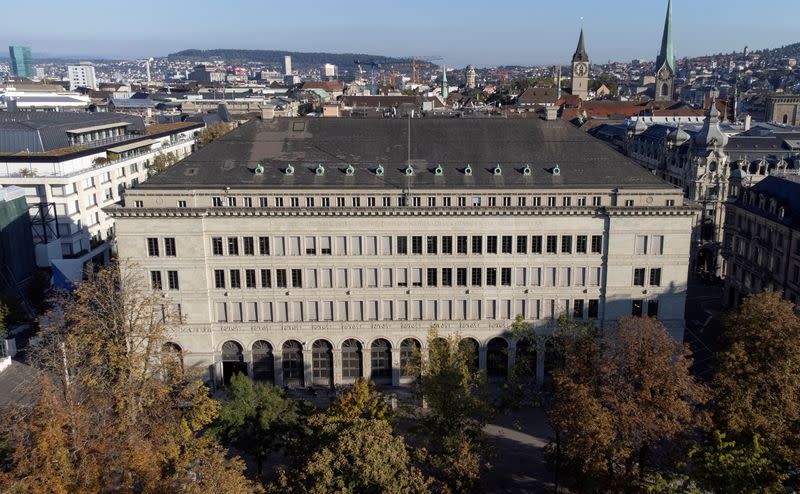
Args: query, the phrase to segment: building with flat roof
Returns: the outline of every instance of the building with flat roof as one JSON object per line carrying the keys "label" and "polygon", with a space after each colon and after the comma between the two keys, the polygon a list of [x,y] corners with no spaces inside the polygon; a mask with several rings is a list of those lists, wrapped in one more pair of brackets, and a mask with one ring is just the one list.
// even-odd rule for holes
{"label": "building with flat roof", "polygon": [[94,66],[88,62],[84,62],[77,65],[69,65],[68,68],[69,90],[73,91],[79,88],[86,88],[96,90],[98,89],[98,83]]}
{"label": "building with flat roof", "polygon": [[23,190],[30,212],[36,262],[40,267],[52,267],[64,279],[80,279],[84,264],[91,260],[99,264],[108,260],[109,240],[114,238],[113,220],[100,208],[123,199],[125,191],[145,181],[151,173],[150,167],[158,154],[172,153],[178,158],[188,155],[194,150],[195,133],[203,128],[203,123],[182,123],[145,126],[142,117],[113,113],[37,112],[1,112],[0,117],[0,186],[14,185]]}
{"label": "building with flat roof", "polygon": [[[429,329],[435,325],[442,335],[458,333],[476,348],[475,358],[493,380],[505,378],[519,348],[507,332],[518,314],[539,333],[548,334],[562,315],[607,326],[625,314],[658,316],[676,340],[682,340],[689,245],[696,212],[677,189],[566,122],[531,119],[319,119],[287,118],[250,121],[128,193],[124,203],[105,208],[115,220],[119,257],[145,271],[153,289],[165,291],[184,322],[171,330],[170,348],[181,350],[185,364],[206,369],[208,378],[220,382],[240,370],[257,379],[294,386],[348,383],[361,376],[397,386],[412,380],[406,364],[414,348],[425,347]],[[544,378],[544,354],[537,354],[537,379]]]}
{"label": "building with flat roof", "polygon": [[11,74],[18,77],[30,78],[34,76],[31,52],[30,47],[24,46],[9,46],[9,54],[11,61]]}

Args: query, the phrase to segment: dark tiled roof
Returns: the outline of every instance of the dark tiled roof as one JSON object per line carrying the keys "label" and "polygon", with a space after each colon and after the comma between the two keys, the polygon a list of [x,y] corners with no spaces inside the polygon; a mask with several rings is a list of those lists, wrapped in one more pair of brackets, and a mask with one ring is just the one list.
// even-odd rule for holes
{"label": "dark tiled roof", "polygon": [[67,133],[68,130],[125,122],[129,124],[127,128],[134,132],[144,132],[145,128],[142,118],[137,116],[109,113],[59,112],[0,112],[0,152],[7,152],[14,153],[26,150],[30,152],[46,152],[61,148],[65,148],[70,145]]}
{"label": "dark tiled roof", "polygon": [[[736,203],[739,207],[766,217],[779,222],[796,227],[800,227],[800,177],[794,175],[790,175],[786,177],[770,176],[766,177],[748,190],[748,194],[756,194],[755,206],[751,206],[741,199]],[[780,218],[776,215],[769,213],[769,210],[763,210],[758,207],[759,203],[757,196],[762,194],[777,201],[779,206],[783,206],[786,211],[784,218]]]}
{"label": "dark tiled roof", "polygon": [[[420,118],[411,120],[411,163],[414,170],[411,176],[404,174],[408,161],[408,119],[284,118],[271,121],[254,120],[240,127],[142,184],[140,188],[216,188],[225,186],[263,188],[446,188],[602,187],[672,187],[620,154],[564,121],[545,122],[539,119],[448,119]],[[255,175],[254,170],[260,163],[265,169],[263,175]],[[326,171],[320,176],[314,172],[320,163]],[[383,177],[376,174],[377,165],[382,165],[385,171]],[[294,175],[285,174],[288,164],[294,165]],[[433,171],[441,164],[444,173],[438,177]],[[493,175],[493,168],[500,164],[502,175]],[[469,177],[464,171],[468,163],[474,173]],[[551,171],[558,164],[562,174],[556,176]],[[351,164],[355,172],[349,177],[345,171]],[[531,168],[531,176],[523,175],[525,165]]]}
{"label": "dark tiled roof", "polygon": [[554,87],[529,87],[517,98],[517,104],[523,105],[546,104],[555,104],[559,97],[558,88]]}

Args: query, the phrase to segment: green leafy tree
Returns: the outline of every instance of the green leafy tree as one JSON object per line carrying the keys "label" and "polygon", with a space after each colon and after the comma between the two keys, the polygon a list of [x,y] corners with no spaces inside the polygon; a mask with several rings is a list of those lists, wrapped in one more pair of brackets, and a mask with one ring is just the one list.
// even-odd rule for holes
{"label": "green leafy tree", "polygon": [[254,457],[257,462],[257,473],[261,476],[264,461],[268,454],[276,449],[286,445],[305,430],[304,423],[311,409],[311,404],[286,398],[282,389],[268,384],[255,383],[246,376],[237,373],[232,377],[222,404],[219,415],[211,430],[214,435],[224,443],[232,444]]}
{"label": "green leafy tree", "polygon": [[750,444],[758,434],[759,442],[768,450],[765,454],[775,462],[776,469],[785,472],[796,471],[800,463],[800,320],[794,312],[794,304],[781,299],[779,292],[766,291],[746,298],[739,309],[731,313],[725,320],[724,349],[719,355],[718,369],[713,381],[715,396],[714,418],[716,427],[739,444]]}
{"label": "green leafy tree", "polygon": [[402,437],[394,435],[391,427],[385,420],[360,418],[344,419],[321,413],[311,418],[309,424],[315,431],[314,448],[308,451],[298,467],[290,472],[280,471],[277,481],[268,488],[268,492],[278,494],[422,494],[430,492],[431,483],[414,464],[414,459]]}
{"label": "green leafy tree", "polygon": [[485,374],[473,366],[474,356],[469,349],[459,344],[460,338],[454,335],[447,338],[440,338],[435,328],[428,334],[428,356],[416,355],[412,366],[418,366],[421,376],[418,391],[427,404],[428,412],[421,417],[422,427],[431,450],[429,464],[436,470],[446,492],[473,492],[478,486],[484,446],[483,428],[493,412],[489,400]]}
{"label": "green leafy tree", "polygon": [[172,151],[167,153],[160,153],[156,155],[150,168],[153,173],[161,173],[178,160],[176,156]]}
{"label": "green leafy tree", "polygon": [[739,445],[734,441],[728,441],[725,434],[719,431],[714,431],[712,436],[706,444],[695,446],[688,454],[691,465],[691,477],[701,489],[717,494],[734,494],[754,492],[769,493],[785,492],[781,481],[786,477],[775,470],[766,448],[760,444],[760,437],[756,434],[749,443]]}

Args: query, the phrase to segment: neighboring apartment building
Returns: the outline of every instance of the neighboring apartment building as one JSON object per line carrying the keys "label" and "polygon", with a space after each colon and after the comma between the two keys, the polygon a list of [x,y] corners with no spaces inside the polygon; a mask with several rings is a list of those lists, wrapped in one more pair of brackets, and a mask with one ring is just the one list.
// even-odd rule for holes
{"label": "neighboring apartment building", "polygon": [[95,90],[99,89],[94,66],[89,63],[80,63],[82,64],[68,66],[69,89],[73,91],[79,88],[86,88]]}
{"label": "neighboring apartment building", "polygon": [[727,204],[724,245],[723,249],[724,267],[726,273],[723,300],[730,307],[738,306],[744,296],[764,290],[778,291],[786,299],[797,305],[800,298],[800,177],[797,170],[781,172],[775,172],[750,188],[736,187],[736,200]]}
{"label": "neighboring apartment building", "polygon": [[37,265],[51,266],[67,279],[80,277],[83,266],[89,260],[104,262],[108,256],[108,239],[113,237],[113,221],[100,209],[122,199],[126,190],[148,179],[149,168],[157,154],[173,152],[177,157],[183,157],[193,152],[195,135],[204,125],[196,123],[185,123],[145,126],[141,117],[114,113],[26,112],[9,113],[0,112],[0,185],[16,185],[24,190],[30,207]]}
{"label": "neighboring apartment building", "polygon": [[[362,375],[395,386],[409,381],[406,363],[415,348],[424,347],[432,325],[443,335],[458,333],[475,349],[475,359],[491,378],[504,378],[518,351],[528,351],[507,334],[516,315],[521,315],[541,334],[550,332],[561,314],[607,326],[626,314],[658,316],[676,340],[682,341],[689,248],[696,207],[685,204],[682,192],[566,122],[534,119],[285,119],[250,121],[127,194],[125,204],[105,208],[115,220],[119,257],[144,270],[152,288],[166,292],[184,320],[169,336],[169,349],[181,351],[186,365],[197,366],[218,382],[241,370],[255,378],[292,386],[344,384]],[[542,382],[544,355],[538,354],[536,373]]]}

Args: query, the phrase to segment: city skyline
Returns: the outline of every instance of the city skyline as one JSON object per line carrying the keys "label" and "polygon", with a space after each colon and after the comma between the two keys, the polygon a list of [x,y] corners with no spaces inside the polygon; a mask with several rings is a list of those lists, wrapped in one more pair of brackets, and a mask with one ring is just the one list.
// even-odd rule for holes
{"label": "city skyline", "polygon": [[[306,19],[306,25],[280,22],[289,15],[279,12],[280,4],[240,0],[222,9],[206,1],[195,3],[192,10],[147,0],[133,11],[126,13],[130,22],[121,25],[114,23],[98,0],[89,0],[80,13],[80,22],[64,23],[77,15],[68,5],[53,5],[45,16],[30,5],[17,4],[5,19],[14,19],[14,24],[3,26],[3,45],[30,45],[35,57],[139,58],[164,55],[185,49],[237,48],[340,53],[351,52],[402,57],[421,54],[442,56],[448,66],[541,65],[568,61],[583,22],[588,53],[594,63],[639,59],[654,60],[657,53],[667,2],[616,1],[615,7],[597,12],[588,1],[579,0],[569,10],[554,4],[538,5],[514,0],[505,11],[489,12],[485,8],[461,9],[455,17],[447,6],[415,4],[396,13],[391,5],[377,5],[358,0],[349,7]],[[692,3],[687,0],[673,1],[675,46],[678,58],[742,50],[746,45],[752,49],[773,48],[795,42],[791,22],[800,12],[800,4],[789,0],[776,0],[770,9],[761,9],[742,0]],[[91,36],[87,36],[86,24],[92,25]],[[152,17],[152,6],[161,16]]]}

